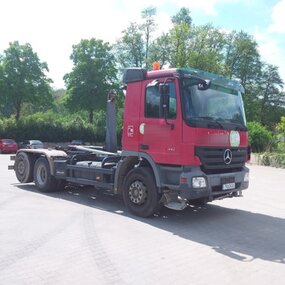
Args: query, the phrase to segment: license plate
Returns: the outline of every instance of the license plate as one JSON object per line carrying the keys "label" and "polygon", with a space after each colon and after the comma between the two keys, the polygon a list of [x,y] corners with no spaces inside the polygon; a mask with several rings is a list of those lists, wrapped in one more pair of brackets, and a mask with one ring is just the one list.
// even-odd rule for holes
{"label": "license plate", "polygon": [[235,189],[235,183],[226,183],[228,184],[223,184],[222,186],[222,190],[228,190]]}

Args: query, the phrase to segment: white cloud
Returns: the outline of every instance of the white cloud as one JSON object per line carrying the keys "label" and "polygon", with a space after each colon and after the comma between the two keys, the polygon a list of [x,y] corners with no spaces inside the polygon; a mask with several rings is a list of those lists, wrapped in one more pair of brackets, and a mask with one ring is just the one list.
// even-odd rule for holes
{"label": "white cloud", "polygon": [[285,9],[285,0],[281,0],[273,7],[272,12],[272,24],[269,26],[268,31],[268,32],[285,33],[285,19],[284,15]]}
{"label": "white cloud", "polygon": [[285,57],[284,50],[282,47],[282,45],[278,39],[274,35],[267,32],[257,30],[255,33],[255,38],[257,41],[259,45],[259,51],[262,58],[266,63],[278,66],[279,68],[279,73],[284,82],[285,82]]}
{"label": "white cloud", "polygon": [[271,17],[272,21],[268,28],[263,31],[256,31],[255,36],[259,44],[259,48],[261,56],[267,63],[275,65],[279,67],[279,74],[285,83],[285,59],[284,46],[285,42],[283,37],[280,37],[280,33],[285,33],[285,19],[284,15],[285,7],[285,0],[280,0],[272,9]]}
{"label": "white cloud", "polygon": [[171,2],[177,6],[182,7],[186,7],[190,9],[197,9],[202,11],[207,15],[218,15],[218,10],[217,12],[216,5],[218,4],[233,3],[242,1],[244,0],[170,0],[170,2]]}

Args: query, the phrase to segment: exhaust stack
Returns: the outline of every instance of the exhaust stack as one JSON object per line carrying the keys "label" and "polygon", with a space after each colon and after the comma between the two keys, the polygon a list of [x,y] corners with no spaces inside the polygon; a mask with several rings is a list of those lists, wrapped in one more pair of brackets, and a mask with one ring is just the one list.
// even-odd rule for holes
{"label": "exhaust stack", "polygon": [[117,143],[116,122],[116,108],[115,99],[116,101],[115,95],[116,95],[114,90],[110,90],[107,97],[107,101],[106,120],[106,133],[105,144],[104,151],[116,153],[117,151]]}

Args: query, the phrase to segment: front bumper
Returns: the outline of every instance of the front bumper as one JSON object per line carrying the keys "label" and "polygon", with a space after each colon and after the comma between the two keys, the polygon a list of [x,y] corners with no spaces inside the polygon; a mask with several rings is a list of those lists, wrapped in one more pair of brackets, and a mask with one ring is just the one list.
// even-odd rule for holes
{"label": "front bumper", "polygon": [[[179,196],[184,199],[190,200],[204,198],[209,201],[210,201],[226,196],[236,196],[238,192],[248,188],[249,184],[248,179],[246,182],[245,179],[246,173],[249,173],[249,169],[244,166],[241,171],[229,173],[219,174],[215,174],[207,175],[198,167],[192,168],[191,171],[183,172],[180,177],[182,178],[181,181],[187,181],[186,183],[180,184],[178,188]],[[202,188],[193,188],[192,181],[193,177],[204,177],[206,181],[206,187]],[[234,183],[234,188],[227,190],[223,190],[223,185],[226,181],[230,181]]]}

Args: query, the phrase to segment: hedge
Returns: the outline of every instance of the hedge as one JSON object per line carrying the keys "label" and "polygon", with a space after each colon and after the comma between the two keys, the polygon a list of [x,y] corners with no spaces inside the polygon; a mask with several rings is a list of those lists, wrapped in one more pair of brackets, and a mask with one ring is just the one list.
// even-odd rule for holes
{"label": "hedge", "polygon": [[261,164],[266,166],[270,166],[282,168],[285,168],[285,154],[283,153],[271,153],[267,152],[261,155]]}

